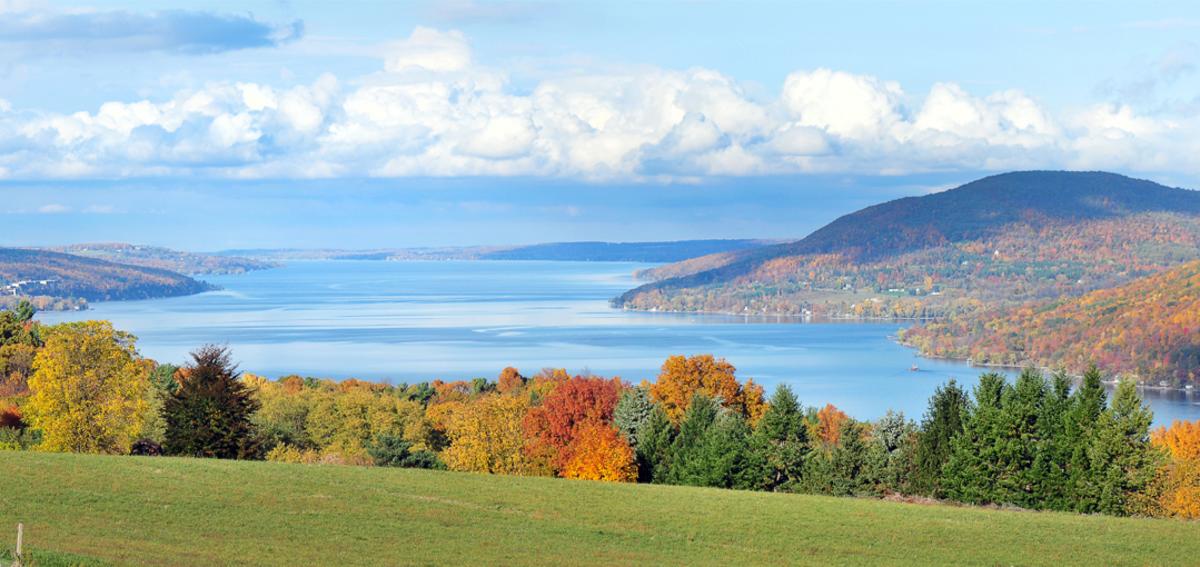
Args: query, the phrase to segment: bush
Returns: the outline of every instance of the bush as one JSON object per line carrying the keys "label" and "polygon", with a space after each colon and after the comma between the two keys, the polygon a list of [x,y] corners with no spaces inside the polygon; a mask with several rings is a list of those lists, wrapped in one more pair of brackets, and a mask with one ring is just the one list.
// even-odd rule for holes
{"label": "bush", "polygon": [[389,435],[380,435],[367,449],[376,466],[411,468],[442,469],[446,468],[434,452],[428,451],[412,451],[412,443],[400,437]]}

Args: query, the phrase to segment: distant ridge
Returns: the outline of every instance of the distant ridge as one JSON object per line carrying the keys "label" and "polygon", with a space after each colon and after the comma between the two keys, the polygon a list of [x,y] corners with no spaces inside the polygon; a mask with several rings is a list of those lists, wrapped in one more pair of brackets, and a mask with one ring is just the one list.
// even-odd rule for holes
{"label": "distant ridge", "polygon": [[82,305],[79,300],[93,301],[147,299],[195,294],[216,288],[208,284],[168,270],[128,265],[92,258],[44,250],[0,248],[0,298],[7,302],[20,297],[35,298],[45,308],[77,308]]}
{"label": "distant ridge", "polygon": [[442,247],[390,248],[363,250],[326,249],[244,249],[221,251],[217,255],[234,255],[273,260],[320,259],[349,260],[531,260],[554,261],[616,261],[653,263],[674,262],[701,255],[756,248],[778,242],[769,240],[741,239],[712,239],[657,242],[605,242],[601,241],[561,242],[529,245]]}
{"label": "distant ridge", "polygon": [[810,314],[817,316],[930,317],[973,309],[972,302],[1013,302],[1081,293],[1117,284],[1200,257],[1200,193],[1106,172],[1025,171],[990,176],[947,191],[886,202],[844,215],[799,241],[696,258],[646,271],[645,277],[657,280],[614,299],[614,305],[633,309]]}

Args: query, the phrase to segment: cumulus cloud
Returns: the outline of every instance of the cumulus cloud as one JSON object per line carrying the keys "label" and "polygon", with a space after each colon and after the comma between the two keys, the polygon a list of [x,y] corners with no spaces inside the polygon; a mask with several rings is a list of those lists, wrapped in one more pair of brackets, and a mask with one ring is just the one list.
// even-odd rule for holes
{"label": "cumulus cloud", "polygon": [[340,79],[328,74],[309,84],[285,86],[240,82],[215,83],[161,100],[111,101],[90,112],[54,113],[0,107],[0,173],[9,178],[188,175],[234,178],[461,176],[552,176],[591,179],[694,179],[698,177],[829,172],[880,173],[1049,167],[1118,167],[1138,171],[1195,172],[1200,126],[1196,113],[1146,113],[1115,102],[1054,114],[1019,89],[976,94],[951,81],[933,85],[928,92],[912,93],[883,78],[827,69],[797,71],[787,76],[775,96],[752,96],[733,78],[713,70],[640,67],[553,76],[519,88],[512,86],[503,72],[478,65],[464,33],[417,27],[407,38],[390,44],[380,53],[380,71],[364,77]]}
{"label": "cumulus cloud", "polygon": [[201,11],[170,10],[150,13],[138,13],[123,11],[52,12],[16,5],[9,9],[0,11],[0,45],[23,47],[40,54],[53,53],[91,54],[97,52],[133,52],[156,51],[196,54],[211,53],[250,48],[275,46],[303,36],[303,23],[299,20],[280,26],[265,23],[248,16]]}

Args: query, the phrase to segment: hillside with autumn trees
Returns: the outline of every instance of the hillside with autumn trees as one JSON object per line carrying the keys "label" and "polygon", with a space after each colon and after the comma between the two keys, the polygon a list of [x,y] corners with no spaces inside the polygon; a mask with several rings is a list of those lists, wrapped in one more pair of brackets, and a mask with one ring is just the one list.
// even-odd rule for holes
{"label": "hillside with autumn trees", "polygon": [[995,175],[943,192],[891,201],[844,216],[796,242],[707,256],[648,270],[641,275],[654,281],[614,299],[614,305],[630,309],[796,315],[857,318],[934,318],[972,312],[982,307],[1081,295],[1093,290],[1117,286],[1200,257],[1200,193],[1102,172],[1031,171]]}
{"label": "hillside with autumn trees", "polygon": [[0,248],[0,306],[13,305],[25,298],[41,309],[81,308],[89,301],[124,300],[144,299],[188,295],[214,289],[210,284],[161,268],[123,264],[101,259],[45,250]]}
{"label": "hillside with autumn trees", "polygon": [[1077,298],[1027,303],[1017,306],[984,311],[973,315],[926,323],[904,331],[902,340],[927,355],[965,359],[981,364],[1026,365],[1061,367],[1074,372],[1081,372],[1094,362],[1108,372],[1172,386],[1195,384],[1200,378],[1200,261],[1191,263],[1114,288],[1094,291]]}

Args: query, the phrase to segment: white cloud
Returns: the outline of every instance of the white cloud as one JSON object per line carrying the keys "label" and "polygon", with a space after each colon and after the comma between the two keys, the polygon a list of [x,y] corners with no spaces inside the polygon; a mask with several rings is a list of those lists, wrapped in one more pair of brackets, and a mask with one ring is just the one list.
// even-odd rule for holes
{"label": "white cloud", "polygon": [[425,27],[417,27],[407,39],[394,43],[389,47],[385,62],[385,69],[390,72],[399,72],[416,69],[439,72],[464,70],[471,64],[471,50],[466,38],[460,31],[443,32]]}
{"label": "white cloud", "polygon": [[61,214],[70,212],[70,208],[64,205],[54,203],[56,204],[49,204],[38,207],[37,212],[41,214]]}
{"label": "white cloud", "polygon": [[506,175],[689,180],[708,175],[747,175],[816,172],[897,173],[928,170],[1081,167],[1119,167],[1136,171],[1197,172],[1200,120],[1194,111],[1173,114],[1140,112],[1128,105],[1106,104],[1054,114],[1019,90],[976,94],[952,82],[937,83],[926,93],[907,93],[897,83],[876,77],[826,69],[794,72],[786,77],[778,95],[750,96],[736,80],[710,69],[671,70],[645,66],[557,75],[517,89],[502,72],[474,64],[468,39],[460,32],[417,28],[408,38],[387,47],[380,73],[342,80],[327,74],[306,85],[281,86],[246,82],[215,83],[178,93],[166,100],[108,101],[93,112],[56,113],[0,108],[0,171],[8,178],[195,175],[235,178]]}

